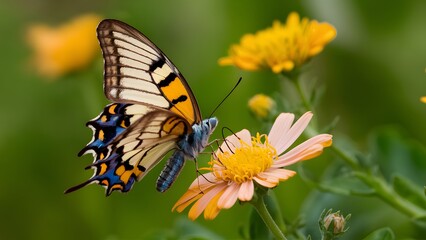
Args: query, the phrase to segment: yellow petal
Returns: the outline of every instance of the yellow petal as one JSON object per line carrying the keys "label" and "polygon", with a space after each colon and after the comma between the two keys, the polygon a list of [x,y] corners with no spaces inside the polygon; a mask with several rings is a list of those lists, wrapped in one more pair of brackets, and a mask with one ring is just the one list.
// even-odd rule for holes
{"label": "yellow petal", "polygon": [[209,203],[204,211],[204,218],[207,220],[212,220],[219,214],[220,210],[217,203],[223,192],[222,190],[222,192],[216,195]]}
{"label": "yellow petal", "polygon": [[188,191],[176,202],[172,209],[173,212],[176,209],[177,212],[181,212],[187,207],[191,204],[196,201],[203,196],[201,193],[197,193],[193,191]]}
{"label": "yellow petal", "polygon": [[294,67],[294,63],[291,61],[285,61],[283,62],[272,66],[272,71],[275,73],[279,73],[283,71],[291,71]]}

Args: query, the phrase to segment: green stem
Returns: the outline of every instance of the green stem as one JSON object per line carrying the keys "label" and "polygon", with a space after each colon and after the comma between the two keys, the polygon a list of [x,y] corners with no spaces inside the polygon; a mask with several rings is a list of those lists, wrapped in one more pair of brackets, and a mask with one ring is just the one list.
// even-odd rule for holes
{"label": "green stem", "polygon": [[259,196],[257,200],[258,201],[255,201],[251,202],[266,225],[277,239],[287,240],[287,239],[282,232],[271,216],[266,207],[264,200],[264,196]]}
{"label": "green stem", "polygon": [[384,201],[396,209],[408,216],[414,219],[424,217],[426,216],[426,210],[419,207],[406,200],[396,193],[386,180],[381,177],[375,176],[369,172],[354,172],[356,177],[357,177],[365,183],[374,189],[377,195]]}
{"label": "green stem", "polygon": [[[276,223],[281,230],[281,231],[286,232],[287,232],[287,227],[284,221],[284,219],[281,213],[280,209],[274,209],[274,218],[276,222]],[[278,200],[276,196],[274,191],[269,191],[269,194],[264,196],[270,198],[268,199],[267,199],[269,203],[273,204],[275,207],[279,207]],[[262,200],[265,201],[265,200],[266,199]]]}
{"label": "green stem", "polygon": [[335,239],[333,235],[331,234],[324,234],[321,239],[322,240],[334,240]]}
{"label": "green stem", "polygon": [[344,161],[354,169],[358,169],[359,167],[357,159],[354,158],[346,153],[340,148],[333,144],[333,145],[329,147]]}
{"label": "green stem", "polygon": [[371,188],[375,190],[376,195],[390,205],[401,212],[412,218],[422,217],[426,216],[426,211],[413,204],[400,196],[396,193],[389,184],[383,177],[375,176],[367,170],[360,167],[358,161],[353,157],[347,154],[340,148],[334,144],[330,148],[349,165],[355,170],[355,176],[362,181]]}
{"label": "green stem", "polygon": [[313,109],[307,96],[306,95],[304,90],[303,89],[300,77],[297,75],[294,80],[293,83],[294,81],[295,86],[300,97],[303,105],[307,111],[312,111]]}

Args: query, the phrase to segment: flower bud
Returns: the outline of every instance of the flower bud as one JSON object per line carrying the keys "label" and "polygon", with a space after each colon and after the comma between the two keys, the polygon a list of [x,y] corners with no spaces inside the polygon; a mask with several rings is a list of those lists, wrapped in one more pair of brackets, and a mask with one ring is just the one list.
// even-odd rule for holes
{"label": "flower bud", "polygon": [[248,106],[252,113],[257,117],[261,119],[265,119],[269,117],[275,110],[276,104],[274,100],[268,96],[263,94],[257,94],[251,98],[248,102]]}
{"label": "flower bud", "polygon": [[347,228],[345,229],[346,222],[350,219],[350,214],[345,217],[341,215],[339,210],[338,212],[332,213],[332,209],[331,209],[326,212],[324,210],[322,214],[321,213],[320,221],[319,221],[321,232],[322,230],[323,239],[334,239],[344,234],[347,230]]}

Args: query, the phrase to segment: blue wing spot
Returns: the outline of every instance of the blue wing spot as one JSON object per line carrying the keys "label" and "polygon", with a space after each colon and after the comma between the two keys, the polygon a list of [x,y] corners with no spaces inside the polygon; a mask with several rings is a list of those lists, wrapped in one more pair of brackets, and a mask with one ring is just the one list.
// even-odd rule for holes
{"label": "blue wing spot", "polygon": [[130,124],[130,118],[132,115],[125,114],[125,108],[131,104],[112,104],[105,107],[101,115],[97,118],[89,122],[85,125],[93,127],[94,129],[94,139],[85,147],[80,151],[78,155],[81,156],[89,150],[93,150],[98,156],[108,144],[125,130]]}

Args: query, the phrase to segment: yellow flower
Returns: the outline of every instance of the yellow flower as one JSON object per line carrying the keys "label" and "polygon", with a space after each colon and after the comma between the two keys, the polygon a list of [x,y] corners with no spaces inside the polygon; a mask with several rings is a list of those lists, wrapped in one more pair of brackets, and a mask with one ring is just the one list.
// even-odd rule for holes
{"label": "yellow flower", "polygon": [[327,23],[320,23],[315,20],[310,21],[307,17],[300,20],[298,13],[293,12],[289,14],[285,25],[278,21],[274,22],[272,27],[258,32],[254,34],[247,34],[242,37],[239,45],[233,45],[229,51],[229,56],[219,59],[219,65],[233,65],[244,70],[254,71],[264,68],[269,68],[275,73],[279,73],[283,71],[290,71],[304,63],[312,57],[320,53],[327,44],[334,39],[336,35],[336,31],[334,27]]}
{"label": "yellow flower", "polygon": [[275,101],[268,96],[263,94],[257,94],[251,98],[248,103],[249,108],[254,114],[256,116],[262,119],[263,119],[267,118],[274,109],[276,104],[275,105]]}
{"label": "yellow flower", "polygon": [[41,75],[52,78],[58,77],[67,73],[80,70],[88,66],[98,53],[98,45],[96,35],[96,27],[101,20],[99,16],[92,14],[88,14],[76,18],[65,24],[56,28],[51,27],[41,24],[30,26],[28,30],[27,41],[34,51],[34,56],[32,60],[36,68]]}
{"label": "yellow flower", "polygon": [[420,101],[422,101],[424,103],[426,103],[426,96],[422,97],[421,96]]}
{"label": "yellow flower", "polygon": [[312,113],[307,112],[297,121],[293,125],[294,115],[289,113],[283,113],[278,116],[268,135],[258,133],[252,137],[249,131],[245,129],[227,137],[213,157],[210,163],[209,172],[195,179],[185,194],[178,200],[172,209],[181,212],[187,207],[193,204],[187,216],[192,220],[196,219],[203,211],[205,219],[213,219],[219,214],[220,210],[230,208],[238,201],[249,201],[253,198],[256,184],[267,188],[274,188],[281,182],[293,177],[297,173],[284,167],[319,156],[325,148],[332,144],[332,135],[326,134],[317,135],[311,138],[289,150],[290,146],[297,140],[312,118]]}

